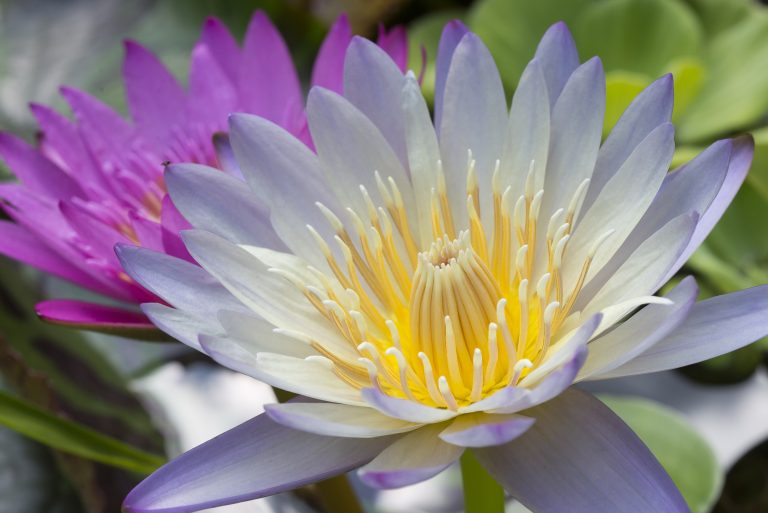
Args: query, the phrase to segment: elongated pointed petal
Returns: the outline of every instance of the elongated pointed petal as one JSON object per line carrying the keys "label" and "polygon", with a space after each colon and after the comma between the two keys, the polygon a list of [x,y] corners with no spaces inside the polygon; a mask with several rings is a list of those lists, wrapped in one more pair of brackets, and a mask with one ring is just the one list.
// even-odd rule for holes
{"label": "elongated pointed petal", "polygon": [[537,48],[535,58],[541,61],[546,81],[550,103],[554,105],[570,76],[579,65],[579,58],[573,38],[567,26],[562,21],[551,26],[544,34]]}
{"label": "elongated pointed petal", "polygon": [[386,416],[371,408],[356,406],[317,402],[290,402],[292,403],[267,405],[266,409],[267,413],[274,421],[291,428],[321,435],[360,438],[369,438],[401,433],[417,429],[421,425]]}
{"label": "elongated pointed petal", "polygon": [[501,445],[511,441],[518,437],[528,430],[536,419],[516,414],[500,415],[492,414],[475,414],[460,416],[455,420],[444,430],[439,435],[442,440],[461,447],[487,447]]}
{"label": "elongated pointed petal", "polygon": [[708,299],[697,303],[683,323],[668,336],[634,359],[602,377],[615,377],[660,371],[692,364],[735,350],[768,335],[768,286],[764,285]]}
{"label": "elongated pointed petal", "polygon": [[468,31],[468,29],[460,20],[452,20],[446,24],[442,32],[437,54],[436,67],[434,102],[435,108],[435,127],[441,126],[441,122],[443,107],[443,98],[445,86],[451,62],[456,48],[461,40]]}
{"label": "elongated pointed petal", "polygon": [[404,436],[388,447],[370,463],[360,469],[358,473],[363,482],[373,487],[386,489],[397,488],[420,482],[439,473],[456,461],[465,449],[442,441],[438,436],[443,427],[439,425],[423,427]]}
{"label": "elongated pointed petal", "polygon": [[240,502],[278,493],[349,471],[368,462],[395,440],[390,437],[368,439],[338,438],[315,435],[290,429],[274,422],[265,413],[189,451],[162,467],[136,487],[125,499],[123,507],[127,513],[185,513],[207,508]]}
{"label": "elongated pointed petal", "polygon": [[156,329],[146,316],[140,312],[75,300],[49,300],[37,304],[35,308],[38,315],[47,322],[83,329],[89,329],[99,331],[112,331],[127,334],[133,331],[139,332],[144,331],[156,332]]}
{"label": "elongated pointed petal", "polygon": [[347,15],[343,13],[331,27],[320,48],[313,67],[311,81],[311,86],[320,86],[340,94],[343,92],[344,59],[347,48],[352,38],[352,34]]}
{"label": "elongated pointed petal", "polygon": [[[630,513],[647,512],[688,513],[689,509],[670,478],[642,441],[609,409],[595,398],[582,392],[571,390],[558,398],[526,412],[537,420],[532,427],[517,440],[505,445],[474,450],[478,459],[512,496],[537,513]],[[556,490],[551,486],[557,482]]]}

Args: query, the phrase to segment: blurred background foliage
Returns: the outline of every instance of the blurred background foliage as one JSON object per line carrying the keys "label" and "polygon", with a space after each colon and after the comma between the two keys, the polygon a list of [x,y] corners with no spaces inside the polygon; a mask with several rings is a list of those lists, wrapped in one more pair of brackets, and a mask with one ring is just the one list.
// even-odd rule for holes
{"label": "blurred background foliage", "polygon": [[[218,16],[241,38],[254,9],[264,9],[284,35],[302,77],[308,80],[311,64],[328,27],[339,14],[346,11],[355,33],[374,37],[379,24],[408,26],[410,41],[410,65],[418,72],[425,65],[424,92],[430,99],[434,91],[434,57],[443,23],[458,17],[483,38],[498,62],[509,96],[545,28],[564,19],[572,30],[582,57],[600,55],[607,74],[606,134],[637,93],[661,74],[672,73],[675,78],[676,166],[686,161],[712,140],[750,131],[757,144],[754,166],[736,202],[685,270],[697,276],[704,295],[714,295],[768,282],[768,90],[768,8],[752,0],[63,0],[1,0],[0,5],[0,127],[34,140],[35,128],[27,107],[30,101],[49,104],[67,112],[57,92],[61,84],[82,87],[125,113],[121,74],[122,40],[132,38],[153,49],[183,82],[186,75],[190,51],[206,16]],[[156,415],[134,396],[132,381],[168,361],[190,362],[202,358],[175,344],[161,346],[77,332],[41,324],[31,307],[48,292],[69,286],[3,260],[0,264],[0,424],[16,430],[0,429],[0,512],[115,512],[127,490],[162,461],[172,443],[158,432]],[[727,474],[705,440],[680,414],[655,402],[612,395],[603,399],[641,435],[670,473],[695,513],[768,512],[768,441],[752,449]],[[760,379],[765,386],[768,343],[763,342],[682,371],[690,378],[709,385],[743,383],[731,389],[736,403],[743,388]],[[373,497],[368,506],[385,511]],[[422,500],[418,511],[433,511]],[[442,489],[440,498],[452,497],[450,490]]]}

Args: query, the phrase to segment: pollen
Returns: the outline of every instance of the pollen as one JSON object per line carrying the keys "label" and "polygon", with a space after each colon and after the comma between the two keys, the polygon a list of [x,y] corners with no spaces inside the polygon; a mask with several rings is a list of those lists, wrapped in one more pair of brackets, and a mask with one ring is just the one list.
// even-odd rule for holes
{"label": "pollen", "polygon": [[[334,212],[321,203],[316,206],[335,231],[334,241],[325,241],[311,225],[307,228],[325,256],[329,272],[309,268],[316,279],[311,285],[287,271],[278,271],[302,291],[309,302],[328,319],[349,346],[345,349],[313,339],[310,345],[329,363],[338,377],[355,388],[376,388],[387,395],[453,411],[479,401],[501,388],[516,384],[545,360],[588,277],[593,257],[610,232],[598,237],[572,284],[564,280],[562,270],[571,233],[590,181],[582,181],[565,204],[545,219],[540,218],[544,189],[535,190],[537,167],[532,161],[523,192],[501,187],[498,161],[490,183],[491,201],[482,212],[474,158],[470,151],[467,166],[465,218],[453,219],[440,161],[436,163],[437,175],[428,209],[431,244],[419,248],[417,241],[425,239],[414,232],[400,191],[392,178],[375,177],[381,204],[376,204],[369,190],[359,187],[366,211]],[[338,215],[348,218],[346,225]]]}

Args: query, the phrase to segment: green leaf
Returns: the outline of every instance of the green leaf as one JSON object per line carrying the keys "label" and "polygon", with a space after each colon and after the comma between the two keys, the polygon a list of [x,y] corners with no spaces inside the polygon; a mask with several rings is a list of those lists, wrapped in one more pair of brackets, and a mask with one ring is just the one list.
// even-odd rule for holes
{"label": "green leaf", "polygon": [[0,391],[0,423],[32,439],[61,451],[110,465],[144,474],[148,474],[164,463],[164,458],[150,454],[76,423],[56,417],[5,392]]}
{"label": "green leaf", "polygon": [[590,5],[572,28],[582,57],[599,55],[607,71],[618,70],[631,71],[655,77],[661,74],[671,62],[683,57],[695,56],[699,54],[703,36],[701,27],[692,10],[679,0],[607,0]]}
{"label": "green leaf", "polygon": [[708,37],[713,37],[742,20],[757,9],[757,4],[752,0],[685,0],[697,14]]}
{"label": "green leaf", "polygon": [[595,0],[482,0],[475,3],[468,16],[468,26],[483,39],[495,58],[505,85],[510,91],[514,89],[525,66],[533,56],[540,39],[548,27],[558,21],[564,21],[571,27],[581,12]]}
{"label": "green leaf", "polygon": [[673,122],[677,122],[685,111],[698,95],[700,91],[706,75],[706,70],[701,60],[696,58],[686,57],[677,60],[668,65],[667,70],[674,76],[674,109],[672,118]]}
{"label": "green leaf", "polygon": [[678,137],[685,142],[705,140],[724,132],[746,127],[760,119],[768,110],[768,13],[764,8],[722,33],[713,41],[705,59],[708,72],[700,93],[681,117],[678,128]]}
{"label": "green leaf", "polygon": [[693,513],[707,513],[719,496],[723,481],[723,474],[712,450],[706,442],[687,422],[681,415],[669,408],[648,400],[638,398],[602,395],[599,398],[627,423],[647,445],[667,471],[680,490]]}
{"label": "green leaf", "polygon": [[755,151],[751,169],[747,176],[747,182],[751,184],[758,193],[768,202],[768,127],[754,131],[753,135],[755,143]]}
{"label": "green leaf", "polygon": [[603,135],[606,137],[622,114],[632,101],[651,81],[648,76],[638,73],[619,71],[614,71],[606,73],[606,110],[604,120]]}

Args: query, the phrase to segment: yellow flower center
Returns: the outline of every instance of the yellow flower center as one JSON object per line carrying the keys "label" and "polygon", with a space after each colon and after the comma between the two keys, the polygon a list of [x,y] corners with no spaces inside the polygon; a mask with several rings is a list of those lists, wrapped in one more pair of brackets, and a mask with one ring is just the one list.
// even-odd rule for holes
{"label": "yellow flower center", "polygon": [[409,222],[401,194],[393,180],[385,181],[376,176],[383,207],[376,206],[364,187],[359,187],[367,208],[367,220],[353,210],[346,209],[357,233],[350,233],[336,215],[322,204],[317,205],[336,231],[335,240],[341,251],[342,259],[335,258],[329,246],[312,226],[308,228],[324,253],[334,279],[311,267],[323,287],[302,285],[300,280],[292,279],[310,301],[338,330],[353,351],[332,351],[320,340],[312,340],[313,347],[332,362],[335,374],[355,388],[376,387],[389,395],[454,410],[482,399],[497,390],[517,382],[544,359],[553,342],[553,335],[567,318],[584,283],[595,251],[605,237],[600,238],[584,262],[576,282],[565,291],[560,268],[574,218],[589,184],[585,180],[574,193],[567,208],[558,209],[548,220],[545,231],[539,230],[538,217],[544,190],[533,191],[535,165],[531,165],[524,192],[512,205],[510,188],[501,191],[498,161],[492,182],[492,212],[482,213],[493,221],[486,230],[482,224],[474,161],[470,157],[467,180],[467,230],[456,232],[440,165],[429,211],[433,243],[420,251]]}

